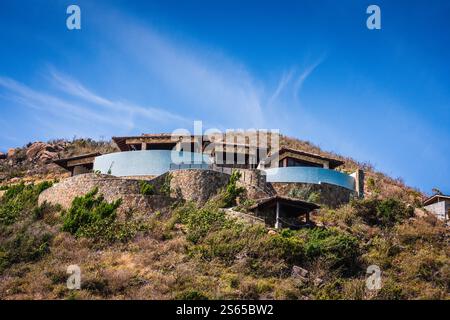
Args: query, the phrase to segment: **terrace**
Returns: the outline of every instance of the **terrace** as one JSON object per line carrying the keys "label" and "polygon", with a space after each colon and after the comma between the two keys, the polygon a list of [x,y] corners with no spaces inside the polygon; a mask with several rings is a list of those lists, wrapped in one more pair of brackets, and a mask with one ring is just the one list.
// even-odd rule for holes
{"label": "terrace", "polygon": [[[71,171],[73,175],[92,170],[121,177],[130,176],[157,176],[172,170],[189,169],[207,170],[220,168],[229,170],[236,169],[245,169],[260,170],[265,176],[267,183],[304,184],[327,184],[343,188],[361,195],[363,191],[363,172],[359,170],[351,175],[335,170],[345,163],[341,160],[289,148],[282,148],[274,153],[270,148],[250,144],[249,139],[234,143],[222,138],[212,140],[204,136],[180,136],[172,134],[145,134],[140,136],[122,137],[112,137],[114,141],[121,151],[114,153],[102,155],[90,155],[79,158],[57,160],[56,163]],[[77,165],[81,160],[83,167],[78,166],[75,171],[72,165]]]}

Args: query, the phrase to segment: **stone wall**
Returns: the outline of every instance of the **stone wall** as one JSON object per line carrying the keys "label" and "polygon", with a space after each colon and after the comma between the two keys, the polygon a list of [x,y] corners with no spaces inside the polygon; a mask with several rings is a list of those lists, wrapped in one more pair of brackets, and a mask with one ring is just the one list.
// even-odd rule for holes
{"label": "stone wall", "polygon": [[217,194],[219,190],[225,187],[229,180],[229,175],[211,170],[195,169],[188,169],[184,170],[175,170],[164,174],[150,181],[156,188],[158,190],[163,186],[169,174],[171,176],[170,181],[171,197],[180,198],[190,201],[194,201],[200,204],[204,203],[211,197]]}
{"label": "stone wall", "polygon": [[[228,184],[230,176],[229,174],[220,172],[214,170],[194,169],[185,169],[183,170],[175,170],[164,174],[150,181],[150,183],[154,184],[157,190],[160,189],[169,174],[171,175],[170,183],[171,197],[180,198],[190,201],[194,201],[200,204],[204,204],[209,199],[217,194]],[[257,199],[264,198],[269,196],[269,193],[262,189],[256,184],[251,185],[246,183],[243,180],[238,182],[238,186],[245,187],[248,198]],[[250,173],[246,173],[246,178],[256,182],[255,177],[250,178]]]}
{"label": "stone wall", "polygon": [[319,204],[325,205],[330,207],[335,208],[343,204],[347,203],[355,196],[355,192],[346,188],[340,186],[324,183],[319,184],[297,183],[274,183],[267,183],[272,186],[276,193],[280,195],[289,196],[292,190],[296,190],[301,195],[303,200],[308,200],[308,196],[312,193],[317,193],[320,199]]}
{"label": "stone wall", "polygon": [[157,195],[145,196],[140,194],[140,186],[138,180],[124,179],[106,175],[99,175],[90,173],[79,175],[65,179],[40,194],[38,202],[41,204],[45,201],[52,204],[59,204],[65,209],[69,208],[72,202],[75,197],[84,195],[96,187],[99,189],[99,193],[103,194],[106,201],[111,202],[120,198],[123,202],[119,209],[119,213],[132,211],[136,211],[144,213],[150,213],[165,208],[175,200],[165,196]]}

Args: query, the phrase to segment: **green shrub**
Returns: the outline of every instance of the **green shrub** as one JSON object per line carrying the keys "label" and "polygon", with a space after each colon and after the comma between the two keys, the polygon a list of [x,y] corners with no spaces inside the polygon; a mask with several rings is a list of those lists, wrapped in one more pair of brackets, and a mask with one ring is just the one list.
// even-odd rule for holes
{"label": "green shrub", "polygon": [[377,209],[377,215],[383,225],[392,225],[405,219],[414,216],[414,209],[411,207],[407,207],[401,202],[395,199],[390,198],[383,200],[378,204]]}
{"label": "green shrub", "polygon": [[311,193],[310,193],[307,199],[308,202],[316,203],[320,203],[321,201],[321,194],[318,192],[313,192]]}
{"label": "green shrub", "polygon": [[145,225],[136,222],[116,221],[116,212],[122,201],[119,199],[111,203],[106,202],[102,195],[97,195],[99,189],[95,188],[84,196],[80,197],[76,197],[73,201],[71,206],[67,212],[63,214],[63,223],[62,230],[70,233],[78,237],[85,237],[108,242],[121,241],[125,241],[133,237],[139,231],[145,229]]}
{"label": "green shrub", "polygon": [[397,223],[402,221],[407,218],[412,217],[414,213],[414,208],[407,206],[402,202],[393,198],[386,199],[352,200],[352,206],[356,209],[357,213],[364,221],[370,225],[379,225],[383,227],[390,227]]}
{"label": "green shrub", "polygon": [[311,186],[306,186],[308,187],[298,188],[294,188],[289,191],[288,196],[292,198],[302,199],[303,200],[310,202],[316,203],[320,203],[321,199],[321,194],[318,192],[313,190]]}
{"label": "green shrub", "polygon": [[23,183],[11,186],[8,189],[0,200],[0,224],[9,225],[13,223],[22,215],[31,212],[36,205],[38,200],[39,194],[46,189],[52,186],[51,182],[46,181],[36,185],[32,184],[26,185]]}
{"label": "green shrub", "polygon": [[241,173],[237,170],[233,170],[228,183],[226,187],[225,188],[223,200],[224,202],[224,207],[231,207],[236,205],[236,199],[244,193],[245,189],[245,188],[237,186],[237,183],[241,177]]}
{"label": "green shrub", "polygon": [[0,249],[0,272],[3,272],[4,269],[16,263],[25,262],[36,261],[49,252],[49,246],[52,239],[52,235],[48,233],[45,233],[41,235],[32,235],[27,232],[25,228],[20,231],[13,238],[3,243]]}
{"label": "green shrub", "polygon": [[285,259],[291,263],[297,263],[301,261],[304,256],[304,249],[305,243],[304,239],[300,238],[297,232],[288,229],[284,229],[281,233],[276,235],[271,238],[271,241],[273,245],[273,249],[280,251],[281,257]]}
{"label": "green shrub", "polygon": [[178,221],[186,225],[188,230],[187,239],[193,243],[197,243],[211,231],[223,227],[226,220],[225,213],[221,211],[217,208],[212,207],[208,207],[198,208],[194,203],[188,203],[177,209],[176,213]]}
{"label": "green shrub", "polygon": [[247,199],[247,198],[235,208],[236,211],[245,212],[249,212],[249,208],[253,206],[256,202],[256,201],[252,199]]}
{"label": "green shrub", "polygon": [[343,232],[333,228],[327,229],[316,228],[312,229],[305,229],[300,232],[306,238],[306,242],[304,246],[304,253],[306,258],[310,260],[318,258],[324,259],[329,264],[331,268],[344,268],[344,271],[352,270],[356,267],[359,254],[358,242],[356,238]]}
{"label": "green shrub", "polygon": [[165,175],[164,181],[162,185],[159,190],[159,191],[162,195],[169,196],[171,195],[171,185],[172,175],[170,172]]}
{"label": "green shrub", "polygon": [[46,208],[47,204],[47,202],[44,203],[44,204],[40,206],[36,206],[33,210],[32,213],[34,221],[35,220],[41,220],[44,216],[44,212]]}
{"label": "green shrub", "polygon": [[292,198],[305,199],[306,199],[309,192],[308,190],[296,188],[294,188],[289,191],[288,196]]}
{"label": "green shrub", "polygon": [[370,191],[375,191],[376,189],[376,185],[375,181],[373,177],[369,177],[367,180],[366,185],[367,185],[367,189]]}
{"label": "green shrub", "polygon": [[102,195],[97,195],[99,188],[95,188],[85,195],[74,199],[70,208],[63,216],[63,225],[62,230],[69,232],[75,235],[80,233],[84,228],[97,223],[101,223],[105,221],[111,222],[115,220],[117,208],[122,204],[120,199],[112,203],[109,203],[105,201]]}
{"label": "green shrub", "polygon": [[154,195],[155,193],[155,189],[154,185],[151,184],[145,181],[141,181],[139,182],[140,186],[140,194],[145,195]]}
{"label": "green shrub", "polygon": [[[192,252],[199,253],[202,258],[206,260],[211,260],[214,258],[218,258],[227,264],[231,264],[239,253],[245,249],[250,245],[249,236],[250,234],[248,229],[245,229],[243,225],[235,223],[229,222],[227,227],[210,233],[204,238],[202,242],[193,248],[192,247]],[[246,233],[245,237],[241,236]]]}

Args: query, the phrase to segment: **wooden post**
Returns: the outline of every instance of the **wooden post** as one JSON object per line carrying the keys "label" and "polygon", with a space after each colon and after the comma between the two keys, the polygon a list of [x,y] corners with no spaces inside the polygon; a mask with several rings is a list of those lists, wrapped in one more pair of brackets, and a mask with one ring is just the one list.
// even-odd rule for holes
{"label": "wooden post", "polygon": [[279,206],[280,206],[278,201],[277,200],[276,207],[276,217],[275,228],[278,229],[280,228],[279,219]]}

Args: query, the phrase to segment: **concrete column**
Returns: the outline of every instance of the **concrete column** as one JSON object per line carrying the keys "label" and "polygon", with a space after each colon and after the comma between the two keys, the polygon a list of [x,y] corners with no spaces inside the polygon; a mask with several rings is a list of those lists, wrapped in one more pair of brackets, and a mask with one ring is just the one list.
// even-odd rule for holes
{"label": "concrete column", "polygon": [[143,142],[141,146],[141,150],[146,150],[147,148],[147,143]]}
{"label": "concrete column", "polygon": [[276,204],[276,217],[275,228],[278,229],[280,228],[279,217],[279,208],[280,206],[278,201]]}
{"label": "concrete column", "polygon": [[351,175],[355,180],[355,190],[359,198],[364,198],[364,171],[360,169],[359,169]]}

